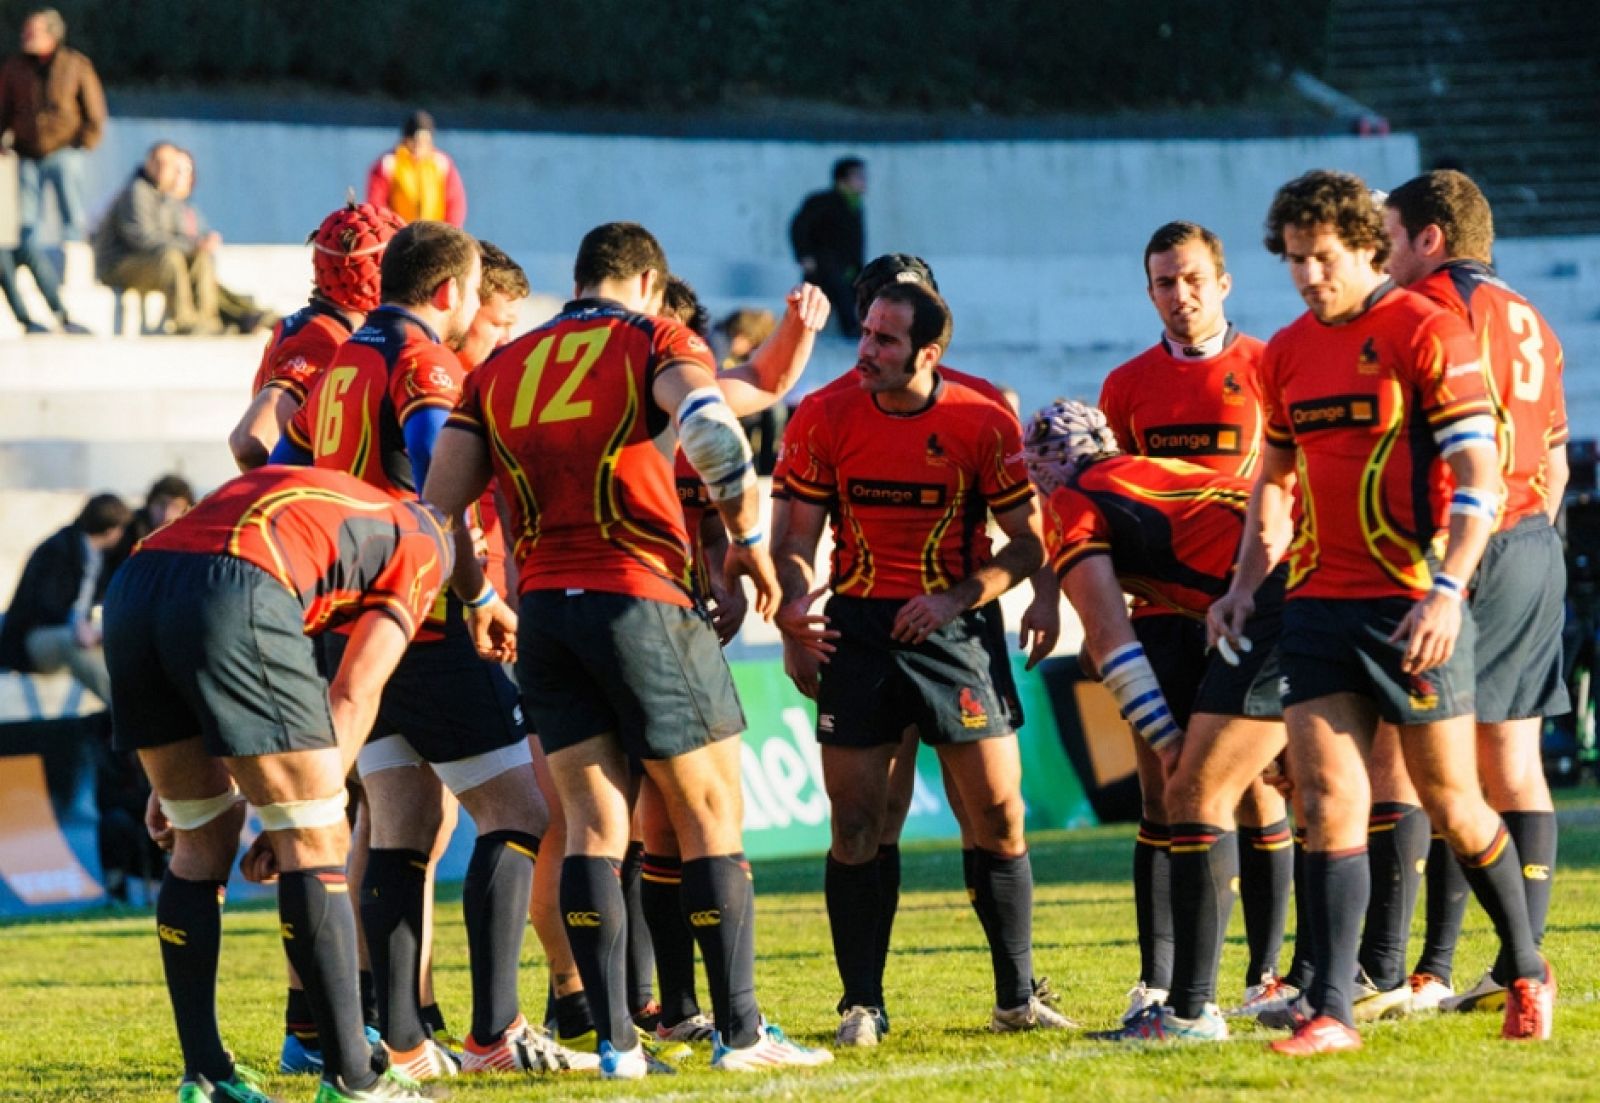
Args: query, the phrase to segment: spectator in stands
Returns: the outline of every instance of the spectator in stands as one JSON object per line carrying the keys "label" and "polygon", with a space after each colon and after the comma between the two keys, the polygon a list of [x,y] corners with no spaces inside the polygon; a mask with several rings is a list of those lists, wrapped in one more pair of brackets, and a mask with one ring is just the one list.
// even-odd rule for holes
{"label": "spectator in stands", "polygon": [[106,568],[108,554],[117,547],[132,516],[127,504],[111,493],[91,496],[74,522],[51,536],[30,555],[0,630],[0,665],[24,672],[52,673],[65,667],[103,702],[109,703],[110,687],[102,647],[98,612],[111,572]]}
{"label": "spectator in stands", "polygon": [[833,188],[809,194],[790,223],[790,236],[794,255],[804,271],[804,279],[822,288],[828,298],[844,335],[854,340],[859,332],[852,284],[863,267],[865,246],[863,202],[867,187],[866,165],[860,158],[848,157],[836,161],[832,169]]}
{"label": "spectator in stands", "polygon": [[[717,325],[716,330],[727,343],[727,351],[721,362],[722,369],[732,368],[747,361],[755,350],[771,336],[777,325],[776,317],[768,310],[756,308],[741,308],[731,313]],[[741,418],[740,423],[749,439],[758,475],[771,476],[783,428],[788,419],[788,410],[784,403],[779,402],[758,413]]]}
{"label": "spectator in stands", "polygon": [[[221,235],[212,230],[201,212],[191,201],[196,181],[195,161],[192,152],[180,148],[177,176],[174,184],[173,197],[183,204],[182,231],[190,241],[212,240],[214,249],[221,246]],[[225,330],[249,334],[264,326],[270,328],[279,318],[260,306],[247,294],[235,291],[217,282],[218,313]]]}
{"label": "spectator in stands", "polygon": [[376,206],[390,209],[408,222],[422,220],[443,221],[457,227],[464,226],[467,208],[466,192],[452,158],[434,145],[435,123],[427,111],[415,111],[403,124],[401,141],[396,147],[376,160],[369,171],[366,201]]}
{"label": "spectator in stands", "polygon": [[7,145],[19,158],[19,247],[0,258],[0,282],[10,306],[27,333],[45,332],[44,327],[33,321],[15,293],[15,266],[28,266],[48,305],[66,332],[80,334],[89,332],[68,319],[59,297],[60,269],[41,248],[38,237],[46,189],[54,191],[65,241],[82,237],[84,217],[82,154],[99,143],[107,116],[104,94],[93,66],[86,56],[65,46],[66,25],[55,9],[39,9],[28,14],[21,25],[20,52],[0,64],[0,148]]}
{"label": "spectator in stands", "polygon": [[187,204],[176,194],[182,185],[184,152],[170,142],[159,142],[152,146],[144,163],[118,195],[93,235],[97,278],[113,288],[161,292],[167,301],[164,327],[179,335],[214,335],[221,332],[214,258],[221,236],[198,227],[199,237],[188,234]]}
{"label": "spectator in stands", "polygon": [[166,474],[157,479],[149,489],[143,506],[132,513],[119,542],[107,555],[105,573],[108,579],[139,543],[152,532],[186,513],[198,499],[190,483],[178,474]]}

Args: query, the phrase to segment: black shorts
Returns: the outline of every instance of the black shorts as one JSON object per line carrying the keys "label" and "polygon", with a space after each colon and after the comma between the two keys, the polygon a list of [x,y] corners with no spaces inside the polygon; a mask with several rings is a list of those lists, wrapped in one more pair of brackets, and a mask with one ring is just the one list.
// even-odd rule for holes
{"label": "black shorts", "polygon": [[647,761],[679,756],[744,731],[745,721],[726,660],[706,611],[623,594],[537,590],[523,596],[520,607],[517,673],[527,710],[547,755],[606,733],[615,733],[627,753]]}
{"label": "black shorts", "polygon": [[1176,723],[1186,729],[1207,667],[1205,621],[1178,614],[1163,612],[1134,617],[1132,624],[1135,636],[1143,648]]}
{"label": "black shorts", "polygon": [[[401,734],[422,759],[430,763],[445,763],[486,753],[517,743],[526,738],[516,688],[500,664],[480,658],[465,631],[451,631],[441,639],[411,643],[385,686],[369,741]],[[329,671],[336,673],[348,641],[343,635],[327,633]]]}
{"label": "black shorts", "polygon": [[1282,629],[1282,619],[1287,568],[1280,565],[1258,588],[1254,595],[1255,608],[1242,633],[1251,641],[1252,651],[1239,654],[1239,666],[1229,665],[1217,650],[1211,653],[1191,710],[1195,714],[1262,719],[1279,719],[1282,715],[1278,650]]}
{"label": "black shorts", "polygon": [[134,556],[116,572],[104,603],[105,653],[112,686],[114,743],[119,752],[158,747],[201,735],[208,753],[218,757],[245,757],[328,748],[336,745],[325,683],[319,672],[312,640],[303,633],[303,611],[298,599],[261,568],[231,556],[148,550]]}
{"label": "black shorts", "polygon": [[1285,707],[1337,693],[1356,693],[1373,701],[1382,719],[1398,725],[1430,723],[1474,713],[1474,659],[1476,634],[1470,610],[1463,607],[1461,631],[1449,661],[1418,676],[1400,671],[1405,647],[1388,639],[1416,602],[1408,597],[1360,599],[1291,598],[1285,605],[1279,652],[1282,698]]}
{"label": "black shorts", "polygon": [[1025,716],[1014,674],[1008,636],[1000,601],[996,599],[979,608],[978,612],[983,622],[984,644],[990,656],[990,674],[992,683],[1012,730],[1020,729],[1025,724]]}
{"label": "black shorts", "polygon": [[992,681],[984,615],[978,610],[967,611],[919,645],[903,644],[891,638],[892,625],[905,600],[833,596],[825,608],[831,627],[841,633],[834,653],[820,671],[817,738],[821,744],[855,747],[870,747],[899,742],[906,727],[915,723],[923,740],[931,745],[965,743],[1013,733],[1005,709]]}
{"label": "black shorts", "polygon": [[1537,515],[1491,537],[1471,586],[1470,608],[1478,630],[1476,652],[1478,721],[1488,723],[1561,715],[1571,710],[1563,673],[1562,633],[1564,624],[1566,579],[1564,554],[1559,534],[1543,515]]}

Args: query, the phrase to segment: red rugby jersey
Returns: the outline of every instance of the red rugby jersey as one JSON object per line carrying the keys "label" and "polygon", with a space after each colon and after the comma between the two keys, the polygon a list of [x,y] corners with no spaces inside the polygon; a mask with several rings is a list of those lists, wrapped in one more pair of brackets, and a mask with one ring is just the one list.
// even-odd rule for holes
{"label": "red rugby jersey", "polygon": [[1424,557],[1445,520],[1447,501],[1439,492],[1437,430],[1467,418],[1492,414],[1473,335],[1463,321],[1420,296],[1385,283],[1358,317],[1339,325],[1323,325],[1308,312],[1277,333],[1268,344],[1260,375],[1268,444],[1298,450],[1298,494],[1302,515],[1289,555],[1291,596],[1339,598],[1425,595],[1432,582]]}
{"label": "red rugby jersey", "polygon": [[687,536],[690,541],[695,594],[703,600],[710,600],[709,570],[721,568],[721,564],[712,565],[707,562],[703,531],[704,519],[713,508],[706,485],[680,448],[676,454],[674,468],[675,483],[683,513]]}
{"label": "red rugby jersey", "polygon": [[453,567],[451,541],[433,515],[418,503],[397,500],[344,473],[303,467],[266,466],[229,481],[175,521],[150,534],[135,551],[170,551],[231,556],[250,562],[268,572],[302,603],[305,633],[316,634],[378,608],[389,615],[413,638]]}
{"label": "red rugby jersey", "polygon": [[675,487],[671,414],[660,410],[650,395],[656,375],[672,362],[693,362],[714,375],[715,366],[706,343],[678,322],[631,313],[610,300],[572,301],[551,321],[502,347],[467,379],[465,393],[449,424],[484,436],[509,510],[521,592],[545,589],[579,589],[628,594],[683,606],[692,604],[691,556],[683,509]]}
{"label": "red rugby jersey", "polygon": [[1265,343],[1230,329],[1221,353],[1200,361],[1172,355],[1164,340],[1113,370],[1103,383],[1099,404],[1124,453],[1177,458],[1227,474],[1252,476],[1257,468],[1261,444],[1261,410],[1256,378]]}
{"label": "red rugby jersey", "polygon": [[1475,332],[1497,423],[1504,501],[1497,529],[1507,529],[1529,516],[1548,512],[1548,458],[1550,448],[1564,445],[1570,439],[1563,387],[1564,356],[1561,344],[1542,316],[1526,299],[1503,283],[1489,266],[1470,260],[1453,260],[1409,288],[1465,319]]}
{"label": "red rugby jersey", "polygon": [[1108,555],[1125,592],[1149,601],[1148,608],[1200,618],[1229,585],[1252,486],[1251,480],[1178,460],[1122,454],[1093,462],[1080,470],[1068,485],[1058,488],[1044,504],[1044,530],[1047,552],[1058,578],[1064,579],[1076,564],[1096,555]]}
{"label": "red rugby jersey", "polygon": [[[1009,405],[1000,389],[986,379],[950,368],[941,363],[936,369],[942,378],[968,386],[999,403],[1009,409]],[[841,391],[860,390],[860,376],[852,369],[833,379],[807,397],[826,395]],[[788,494],[786,483],[788,450],[780,448],[771,479],[771,495],[775,500],[786,498]]]}
{"label": "red rugby jersey", "polygon": [[314,381],[331,363],[339,347],[351,334],[350,324],[338,309],[320,299],[314,299],[304,307],[279,321],[273,329],[252,385],[252,397],[268,386],[285,390],[303,404]]}
{"label": "red rugby jersey", "polygon": [[993,557],[986,528],[988,511],[1002,512],[1026,503],[1033,495],[1021,457],[1021,429],[1008,404],[979,389],[942,374],[931,404],[913,415],[883,413],[871,395],[857,388],[839,387],[807,397],[786,430],[787,486],[793,498],[829,507],[835,543],[830,584],[836,593],[849,596],[902,599],[943,591],[968,577]]}

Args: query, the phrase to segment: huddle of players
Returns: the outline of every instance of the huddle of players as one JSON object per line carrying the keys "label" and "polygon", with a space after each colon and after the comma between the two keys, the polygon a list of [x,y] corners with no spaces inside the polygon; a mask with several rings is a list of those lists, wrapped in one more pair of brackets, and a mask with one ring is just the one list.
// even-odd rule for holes
{"label": "huddle of players", "polygon": [[[1034,416],[1025,435],[1028,467],[1046,502],[1046,542],[1066,593],[1085,623],[1086,651],[1142,741],[1140,772],[1146,804],[1136,863],[1144,973],[1122,1025],[1100,1037],[1137,1042],[1225,1040],[1229,1031],[1215,1000],[1218,959],[1236,883],[1250,901],[1253,850],[1288,847],[1286,822],[1239,828],[1246,791],[1284,752],[1296,815],[1297,961],[1283,979],[1270,972],[1282,927],[1283,864],[1266,871],[1274,898],[1257,905],[1277,927],[1251,937],[1245,1011],[1293,1032],[1272,1049],[1298,1056],[1360,1048],[1356,1022],[1418,1010],[1504,1008],[1504,1038],[1550,1037],[1556,978],[1540,952],[1554,862],[1555,822],[1539,759],[1540,718],[1566,709],[1560,659],[1564,566],[1554,522],[1566,476],[1560,346],[1537,311],[1493,274],[1491,211],[1475,184],[1458,172],[1430,172],[1382,196],[1351,175],[1317,170],[1281,187],[1268,213],[1266,246],[1284,260],[1309,311],[1263,345],[1228,329],[1220,307],[1228,289],[1220,241],[1190,223],[1162,227],[1145,255],[1150,294],[1166,326],[1160,345],[1111,374],[1098,408],[1061,400]],[[1471,991],[1455,996],[1449,975],[1466,896],[1467,885],[1490,916],[1502,946],[1495,965]],[[1424,857],[1429,881],[1428,946],[1409,978],[1403,956]]]}
{"label": "huddle of players", "polygon": [[[219,901],[246,797],[260,809],[279,879],[285,943],[322,1051],[320,1100],[416,1098],[417,1078],[453,1074],[459,1060],[431,1037],[417,1008],[426,872],[439,790],[417,785],[422,762],[472,810],[480,828],[465,893],[475,1007],[461,1064],[478,1069],[593,1067],[519,1013],[514,975],[528,900],[555,970],[578,973],[603,1075],[637,1077],[652,1068],[629,1014],[621,866],[640,771],[652,782],[679,847],[681,905],[712,982],[715,1066],[740,1070],[829,1059],[790,1042],[755,1010],[750,877],[738,845],[737,701],[697,584],[672,464],[672,432],[730,535],[724,595],[750,576],[759,614],[777,617],[795,684],[814,697],[834,824],[826,893],[842,983],[840,1044],[873,1045],[889,1029],[882,989],[916,739],[935,745],[962,829],[968,890],[992,950],[996,1031],[1071,1026],[1031,967],[1031,876],[1022,829],[1016,709],[993,598],[1039,570],[1047,544],[1051,568],[1085,623],[1088,653],[1140,736],[1146,810],[1136,867],[1143,977],[1118,1039],[1225,1038],[1213,993],[1239,856],[1231,825],[1245,818],[1256,869],[1248,995],[1296,1031],[1274,1047],[1293,1054],[1354,1047],[1357,942],[1369,888],[1362,744],[1387,720],[1421,801],[1494,921],[1505,949],[1488,985],[1504,992],[1507,1037],[1548,1037],[1555,980],[1538,952],[1551,864],[1517,857],[1553,835],[1553,816],[1509,779],[1505,822],[1484,803],[1460,729],[1473,723],[1472,619],[1460,609],[1491,528],[1496,550],[1469,591],[1475,609],[1508,584],[1555,591],[1561,565],[1512,577],[1510,541],[1550,552],[1563,432],[1558,349],[1535,312],[1491,276],[1487,239],[1462,239],[1463,207],[1487,206],[1459,173],[1423,177],[1390,196],[1389,230],[1363,183],[1317,172],[1284,186],[1269,215],[1269,247],[1286,258],[1311,312],[1264,347],[1226,327],[1221,245],[1198,227],[1164,226],[1145,257],[1151,295],[1168,329],[1160,346],[1112,376],[1100,411],[1066,402],[1040,412],[1024,436],[995,389],[942,366],[951,314],[916,258],[887,257],[862,290],[863,330],[856,369],[803,403],[786,437],[769,559],[738,415],[778,398],[799,369],[717,378],[703,340],[662,314],[666,259],[642,227],[611,223],[586,237],[575,268],[576,300],[478,368],[450,352],[472,328],[486,249],[436,223],[384,232],[367,209],[336,213],[318,236],[318,295],[273,336],[280,382],[263,386],[232,443],[315,466],[251,472],[149,543],[107,611],[120,740],[141,750],[177,842],[157,917],[186,1069],[180,1099],[264,1099],[220,1044],[214,1015]],[[358,759],[373,823],[361,906],[387,1047],[363,1034],[345,877],[344,773]],[[1477,634],[1478,671],[1506,682],[1486,723],[1559,707],[1559,643],[1518,629],[1498,641],[1513,657],[1485,661],[1491,632]],[[1256,783],[1285,747],[1280,692],[1305,843],[1298,994],[1275,977],[1289,867],[1285,817]],[[551,819],[542,791],[565,829],[555,925],[541,924],[533,861]],[[499,541],[493,481],[507,510],[522,608],[513,614],[478,558]],[[1056,590],[1042,588],[1022,628],[1036,660],[1054,646]],[[811,564],[824,520],[836,537],[826,616],[812,616]],[[1529,647],[1557,665],[1532,704],[1516,692]],[[181,637],[152,629],[153,611],[181,593],[193,613]],[[1391,237],[1404,241],[1395,263],[1445,308],[1383,281]],[[513,660],[539,742],[526,742],[510,681],[487,659]],[[1451,539],[1431,562],[1430,541],[1447,515]],[[1206,458],[1199,466],[1120,451]],[[989,547],[989,512],[1008,542]]]}

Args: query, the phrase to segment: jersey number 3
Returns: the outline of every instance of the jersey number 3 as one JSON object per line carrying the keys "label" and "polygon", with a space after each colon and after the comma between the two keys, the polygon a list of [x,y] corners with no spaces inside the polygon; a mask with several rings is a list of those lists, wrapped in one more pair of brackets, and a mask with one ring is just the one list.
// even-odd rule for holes
{"label": "jersey number 3", "polygon": [[[538,424],[549,424],[586,418],[593,410],[589,400],[574,401],[575,394],[601,355],[613,332],[609,327],[563,333],[555,357],[556,366],[568,369],[558,387],[537,413]],[[524,362],[524,371],[516,393],[510,424],[511,428],[524,428],[533,420],[541,383],[559,335],[550,334],[537,343]]]}
{"label": "jersey number 3", "polygon": [[1510,331],[1518,338],[1517,353],[1511,360],[1513,397],[1523,401],[1532,402],[1539,400],[1546,368],[1542,352],[1544,342],[1537,317],[1531,308],[1522,303],[1512,302],[1507,304],[1507,318]]}

